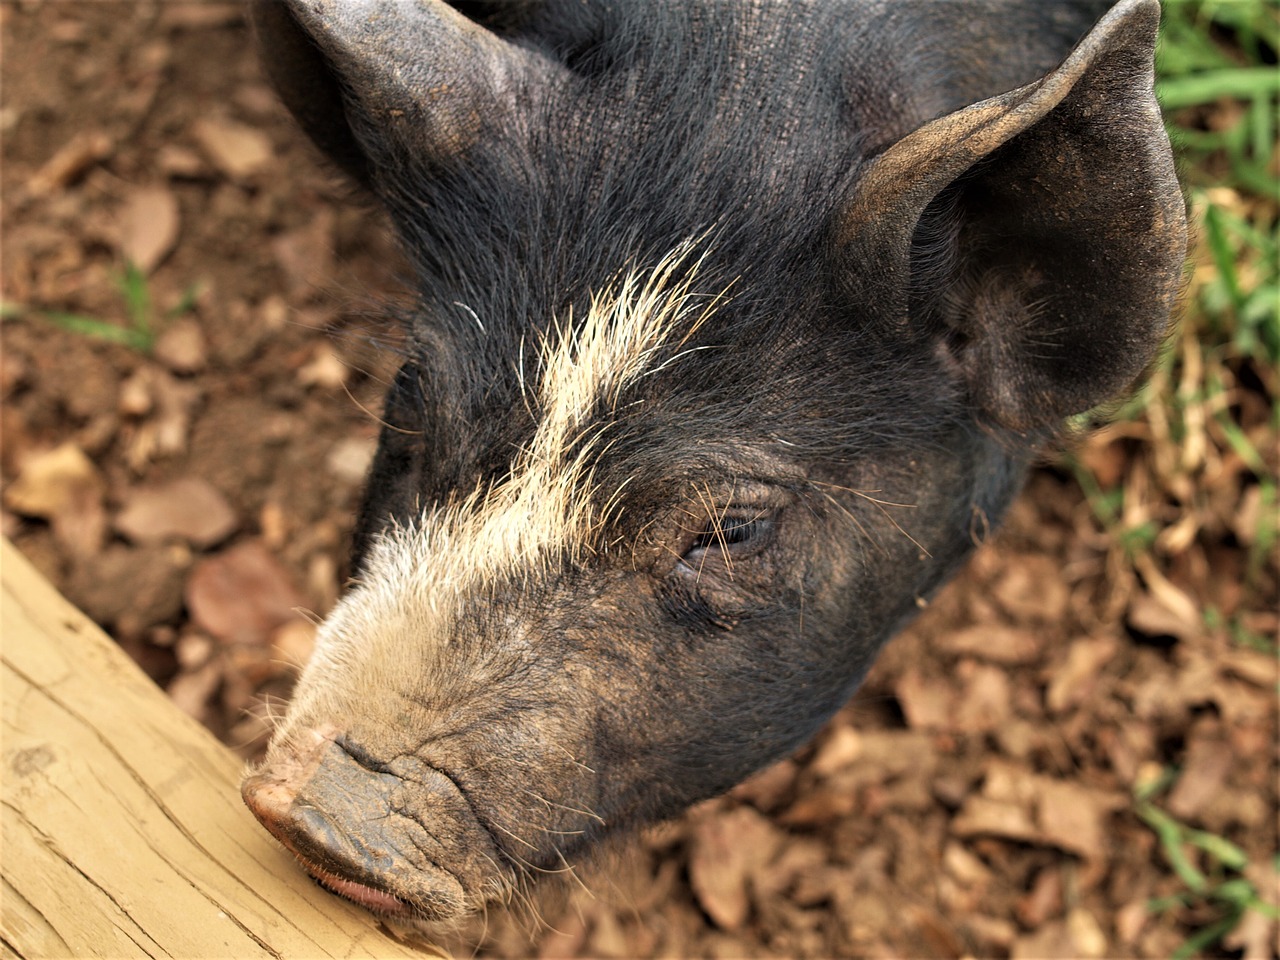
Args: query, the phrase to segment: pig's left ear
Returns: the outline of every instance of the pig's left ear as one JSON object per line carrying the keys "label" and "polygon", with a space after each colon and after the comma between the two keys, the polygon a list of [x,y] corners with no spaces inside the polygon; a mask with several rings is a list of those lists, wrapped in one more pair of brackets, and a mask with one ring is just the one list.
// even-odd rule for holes
{"label": "pig's left ear", "polygon": [[548,60],[481,27],[444,0],[256,0],[249,6],[265,69],[280,96],[315,143],[359,183],[372,188],[382,173],[394,177],[401,169],[449,165],[481,138],[486,124],[499,125],[515,122],[523,89],[545,83],[553,68]]}
{"label": "pig's left ear", "polygon": [[1157,0],[1123,0],[1096,25],[1059,69],[1039,81],[933,121],[900,140],[868,163],[842,216],[841,248],[869,261],[852,267],[851,294],[869,310],[888,313],[935,337],[983,416],[1018,432],[1048,428],[1117,394],[1141,374],[1162,342],[1179,288],[1186,243],[1184,206],[1153,88],[1153,53],[1160,12]]}

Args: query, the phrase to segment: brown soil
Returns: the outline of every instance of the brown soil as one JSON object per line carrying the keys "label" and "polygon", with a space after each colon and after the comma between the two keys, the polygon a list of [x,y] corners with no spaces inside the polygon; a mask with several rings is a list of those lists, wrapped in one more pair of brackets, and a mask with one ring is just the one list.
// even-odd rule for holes
{"label": "brown soil", "polygon": [[[381,390],[395,363],[394,336],[378,304],[403,296],[383,222],[322,168],[263,82],[236,3],[3,3],[3,288],[3,530],[69,597],[107,627],[176,701],[246,756],[255,754],[313,634],[294,607],[325,613],[337,595],[361,478],[373,447]],[[502,956],[1167,956],[1223,912],[1204,896],[1150,910],[1149,901],[1188,893],[1134,801],[1135,788],[1174,774],[1154,802],[1178,822],[1230,840],[1248,855],[1247,879],[1275,901],[1277,663],[1240,637],[1275,637],[1275,560],[1251,554],[1250,514],[1260,494],[1237,459],[1224,458],[1178,501],[1199,504],[1196,522],[1170,525],[1169,491],[1152,488],[1154,451],[1141,424],[1092,436],[1078,452],[1106,485],[1125,490],[1124,509],[1164,530],[1136,569],[1100,527],[1065,466],[1041,468],[998,538],[883,656],[860,695],[802,752],[627,849],[542,914],[550,929],[491,916],[486,950]],[[128,327],[118,280],[126,256],[143,266],[159,338],[150,353],[61,328],[51,314],[60,311]],[[1275,922],[1252,910],[1214,955],[1270,957],[1277,953]],[[1239,419],[1265,423],[1268,400],[1259,393],[1240,400]],[[1225,876],[1201,850],[1187,849],[1212,884]],[[165,317],[195,287],[194,309]]]}

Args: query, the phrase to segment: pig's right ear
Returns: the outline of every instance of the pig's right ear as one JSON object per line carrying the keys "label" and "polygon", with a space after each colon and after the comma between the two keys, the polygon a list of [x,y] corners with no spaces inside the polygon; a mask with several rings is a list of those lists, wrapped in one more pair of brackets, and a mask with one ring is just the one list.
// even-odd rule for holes
{"label": "pig's right ear", "polygon": [[1153,87],[1153,53],[1160,12],[1157,0],[1122,0],[1083,40],[1058,69],[1041,80],[925,124],[872,159],[861,173],[841,222],[840,244],[851,267],[850,292],[864,310],[885,317],[901,336],[929,336],[963,384],[982,418],[1019,432],[1039,432],[1112,397],[1141,374],[1162,343],[1179,289],[1185,250],[1185,211]]}
{"label": "pig's right ear", "polygon": [[373,187],[381,171],[396,171],[410,165],[444,166],[482,136],[484,125],[509,122],[521,90],[531,89],[530,79],[552,70],[546,59],[497,37],[440,0],[257,0],[249,6],[265,70],[283,100],[312,140],[335,162],[364,186]]}

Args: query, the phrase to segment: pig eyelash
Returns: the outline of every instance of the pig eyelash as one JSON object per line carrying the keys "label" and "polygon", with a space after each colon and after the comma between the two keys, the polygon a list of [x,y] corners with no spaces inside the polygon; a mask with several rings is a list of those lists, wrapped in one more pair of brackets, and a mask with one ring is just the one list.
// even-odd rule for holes
{"label": "pig eyelash", "polygon": [[717,506],[716,499],[707,485],[694,488],[703,510],[689,515],[696,525],[685,528],[685,532],[694,534],[693,539],[683,552],[675,551],[684,565],[695,570],[695,580],[700,580],[707,561],[717,546],[729,580],[734,577],[734,562],[759,551],[766,545],[773,530],[774,511],[763,509],[749,510],[732,504],[732,497]]}
{"label": "pig eyelash", "polygon": [[689,551],[704,550],[713,545],[718,545],[726,551],[733,546],[751,542],[764,536],[771,528],[771,519],[765,516],[753,517],[728,517],[708,526],[705,530],[696,537]]}

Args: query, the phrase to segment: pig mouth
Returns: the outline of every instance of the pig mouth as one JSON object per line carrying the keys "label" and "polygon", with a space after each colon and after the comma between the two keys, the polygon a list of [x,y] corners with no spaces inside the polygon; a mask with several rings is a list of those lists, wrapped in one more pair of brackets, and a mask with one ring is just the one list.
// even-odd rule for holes
{"label": "pig mouth", "polygon": [[319,884],[328,890],[376,914],[392,917],[402,917],[414,913],[413,909],[406,901],[370,885],[343,877],[312,861],[292,844],[287,837],[268,826],[273,834],[294,856],[302,867]]}
{"label": "pig mouth", "polygon": [[347,863],[340,865],[346,876],[341,875],[315,861],[294,842],[291,831],[286,823],[267,812],[261,794],[270,787],[265,784],[254,784],[251,778],[245,785],[243,792],[249,807],[266,829],[292,854],[307,873],[321,886],[375,913],[398,918],[410,914],[414,911],[406,901],[369,884],[348,878],[353,874],[363,874],[356,864]]}
{"label": "pig mouth", "polygon": [[451,776],[412,757],[370,767],[358,749],[348,749],[341,739],[316,733],[308,750],[272,762],[243,781],[241,793],[246,804],[262,824],[322,887],[382,916],[430,921],[450,920],[476,910],[485,898],[477,892],[502,886],[502,857],[489,829],[475,815],[467,798]]}

